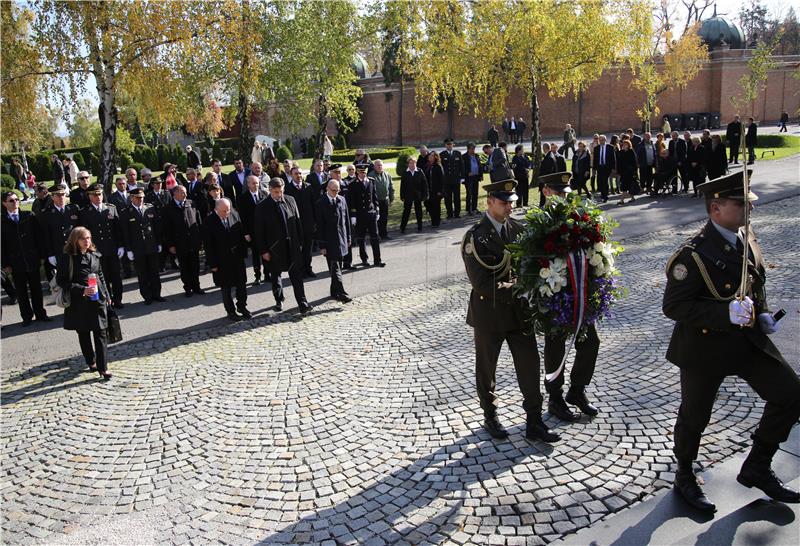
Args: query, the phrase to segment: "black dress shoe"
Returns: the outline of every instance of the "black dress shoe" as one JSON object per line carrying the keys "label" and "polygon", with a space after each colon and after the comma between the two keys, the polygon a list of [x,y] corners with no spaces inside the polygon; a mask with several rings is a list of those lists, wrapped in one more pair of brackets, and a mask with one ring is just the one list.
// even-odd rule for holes
{"label": "black dress shoe", "polygon": [[22,325],[23,327],[27,327],[31,326],[32,322],[32,319],[22,320]]}
{"label": "black dress shoe", "polygon": [[565,400],[566,402],[579,408],[581,412],[592,417],[596,416],[598,412],[597,408],[592,405],[585,396],[585,392],[583,388],[578,389],[576,388],[570,388],[567,393]]}
{"label": "black dress shoe", "polygon": [[800,493],[784,485],[782,481],[777,477],[771,467],[772,460],[778,448],[778,444],[768,445],[756,439],[751,450],[741,468],[740,472],[737,477],[737,481],[748,488],[755,487],[761,490],[774,500],[787,503],[800,503]]}
{"label": "black dress shoe", "polygon": [[261,282],[261,278],[260,276],[256,276],[254,282],[253,281],[253,286],[256,286],[260,284]]}
{"label": "black dress shoe", "polygon": [[347,264],[342,267],[346,270],[353,270],[357,268],[351,264]]}
{"label": "black dress shoe", "polygon": [[146,305],[151,305],[153,301],[154,300],[148,299],[146,299],[142,302]]}
{"label": "black dress shoe", "polygon": [[350,295],[344,294],[339,294],[341,295],[335,296],[335,299],[339,301],[339,302],[346,303],[352,302],[352,298],[348,296]]}
{"label": "black dress shoe", "polygon": [[486,416],[484,420],[483,425],[492,438],[499,439],[506,439],[509,435],[507,430],[503,426],[500,422],[496,415],[494,416]]}
{"label": "black dress shoe", "polygon": [[366,260],[362,260],[361,263],[362,267],[370,267],[370,265],[368,261]]}
{"label": "black dress shoe", "polygon": [[307,303],[301,303],[299,307],[300,313],[304,315],[309,313],[309,312],[313,310],[313,306]]}
{"label": "black dress shoe", "polygon": [[206,293],[205,290],[201,289],[202,288],[198,288],[193,290],[193,293],[199,295],[203,295]]}
{"label": "black dress shoe", "polygon": [[229,313],[227,314],[227,318],[233,322],[238,322],[242,320],[242,317],[241,317],[234,312],[235,313]]}
{"label": "black dress shoe", "polygon": [[249,310],[245,309],[242,309],[244,310],[239,310],[240,315],[245,319],[250,319],[254,316],[252,314]]}
{"label": "black dress shoe", "polygon": [[185,297],[189,298],[192,297],[193,294],[192,291],[188,290],[186,291],[185,292]]}
{"label": "black dress shoe", "polygon": [[552,415],[562,420],[562,421],[573,422],[580,420],[580,415],[572,412],[559,391],[557,394],[551,394],[549,398],[548,407],[548,412]]}
{"label": "black dress shoe", "polygon": [[318,276],[311,270],[309,270],[306,274],[307,277],[311,278],[315,278]]}
{"label": "black dress shoe", "polygon": [[705,494],[698,483],[695,475],[692,470],[679,469],[675,476],[674,487],[675,491],[690,505],[704,512],[711,513],[716,512],[716,507]]}
{"label": "black dress shoe", "polygon": [[273,309],[277,312],[279,312],[283,310],[282,302],[281,301],[277,301]]}
{"label": "black dress shoe", "polygon": [[381,261],[377,262],[375,262],[374,266],[377,267],[385,267],[386,265],[386,263]]}
{"label": "black dress shoe", "polygon": [[38,322],[52,322],[53,319],[50,317],[46,315],[36,318],[37,323]]}
{"label": "black dress shoe", "polygon": [[549,443],[554,443],[560,441],[561,439],[560,435],[548,429],[539,415],[536,415],[528,418],[526,429],[526,439],[534,441],[539,440]]}
{"label": "black dress shoe", "polygon": [[167,301],[166,298],[165,298],[161,296],[158,296],[153,298],[152,297],[153,301],[161,302],[165,302]]}

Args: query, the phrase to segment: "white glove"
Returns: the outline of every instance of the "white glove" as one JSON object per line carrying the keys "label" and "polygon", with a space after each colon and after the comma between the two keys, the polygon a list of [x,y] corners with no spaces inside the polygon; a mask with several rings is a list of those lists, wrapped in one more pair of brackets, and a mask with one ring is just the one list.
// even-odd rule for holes
{"label": "white glove", "polygon": [[355,217],[351,217],[351,225],[354,226],[356,225],[356,219]]}
{"label": "white glove", "polygon": [[125,251],[124,247],[119,247],[117,250],[117,254],[119,259],[121,259],[125,253]]}
{"label": "white glove", "polygon": [[134,255],[132,251],[127,251],[127,254],[128,260],[133,261],[134,259]]}
{"label": "white glove", "polygon": [[158,254],[159,253],[163,252],[162,251],[162,247],[161,245],[157,245]]}
{"label": "white glove", "polygon": [[56,266],[56,258],[55,256],[51,256],[48,258],[48,262],[54,267]]}
{"label": "white glove", "polygon": [[777,332],[779,328],[778,323],[773,317],[771,313],[762,313],[758,315],[758,320],[761,330],[766,334],[772,334]]}
{"label": "white glove", "polygon": [[747,295],[742,301],[735,299],[729,303],[729,314],[730,322],[735,325],[744,326],[750,324],[753,316],[753,302]]}

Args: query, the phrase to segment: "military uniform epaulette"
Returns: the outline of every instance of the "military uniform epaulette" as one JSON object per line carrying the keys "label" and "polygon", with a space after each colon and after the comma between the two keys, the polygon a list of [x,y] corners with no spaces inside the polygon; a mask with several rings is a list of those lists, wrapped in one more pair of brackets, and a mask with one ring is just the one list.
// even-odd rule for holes
{"label": "military uniform epaulette", "polygon": [[479,222],[473,225],[467,230],[462,238],[461,246],[461,250],[462,254],[472,254],[474,250],[474,241],[473,243],[474,232],[476,232],[480,224]]}
{"label": "military uniform epaulette", "polygon": [[667,262],[665,271],[668,276],[674,262],[683,252],[687,250],[691,252],[695,250],[699,242],[702,241],[702,230],[701,232],[686,239],[681,245],[669,258]]}

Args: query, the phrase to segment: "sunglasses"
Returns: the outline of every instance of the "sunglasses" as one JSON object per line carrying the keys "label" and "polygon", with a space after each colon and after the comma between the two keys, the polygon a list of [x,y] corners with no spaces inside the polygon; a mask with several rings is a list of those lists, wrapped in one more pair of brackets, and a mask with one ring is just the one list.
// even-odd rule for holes
{"label": "sunglasses", "polygon": [[78,177],[78,180],[87,180],[90,178],[88,177]]}
{"label": "sunglasses", "polygon": [[7,202],[18,202],[19,200],[18,198],[15,197],[7,199]]}

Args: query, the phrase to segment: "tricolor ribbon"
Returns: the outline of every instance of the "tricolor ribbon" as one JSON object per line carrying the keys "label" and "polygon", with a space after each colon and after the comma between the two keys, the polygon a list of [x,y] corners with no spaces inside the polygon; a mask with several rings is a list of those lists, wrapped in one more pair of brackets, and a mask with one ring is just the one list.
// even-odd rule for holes
{"label": "tricolor ribbon", "polygon": [[563,372],[566,361],[575,342],[578,333],[584,321],[588,297],[588,258],[583,248],[569,253],[567,261],[567,265],[570,285],[572,289],[573,299],[573,324],[574,330],[569,343],[565,348],[565,352],[559,367],[553,372],[545,376],[546,382],[552,382]]}

